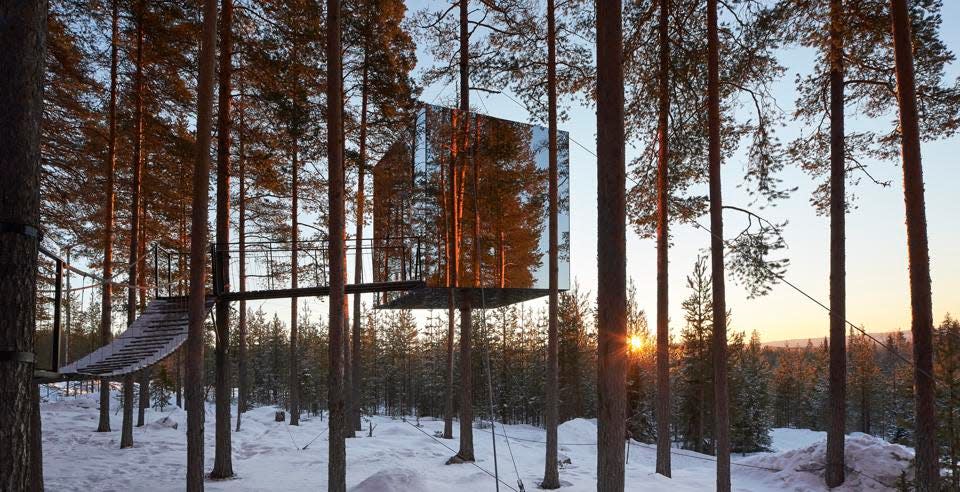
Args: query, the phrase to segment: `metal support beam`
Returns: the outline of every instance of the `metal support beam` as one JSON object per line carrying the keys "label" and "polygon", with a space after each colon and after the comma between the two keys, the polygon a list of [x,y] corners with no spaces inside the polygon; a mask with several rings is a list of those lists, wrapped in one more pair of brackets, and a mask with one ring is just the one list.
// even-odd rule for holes
{"label": "metal support beam", "polygon": [[[220,298],[227,301],[254,300],[299,297],[325,297],[329,295],[329,286],[320,286],[318,287],[308,287],[292,289],[281,289],[224,293]],[[361,284],[349,284],[344,287],[347,294],[387,292],[392,291],[408,291],[425,287],[425,282],[418,280],[410,280],[406,281],[369,283]]]}

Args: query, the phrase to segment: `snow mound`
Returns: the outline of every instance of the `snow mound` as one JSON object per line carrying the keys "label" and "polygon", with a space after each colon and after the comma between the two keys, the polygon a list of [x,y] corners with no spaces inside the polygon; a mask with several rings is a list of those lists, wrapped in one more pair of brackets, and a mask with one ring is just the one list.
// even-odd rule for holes
{"label": "snow mound", "polygon": [[351,489],[352,492],[419,492],[428,489],[427,485],[420,474],[414,470],[403,468],[389,468],[376,472]]}
{"label": "snow mound", "polygon": [[809,446],[826,439],[826,432],[806,429],[788,428],[775,428],[771,430],[772,451],[777,452],[786,451]]}
{"label": "snow mound", "polygon": [[588,444],[597,442],[597,424],[595,419],[576,418],[563,423],[558,426],[558,439],[560,447],[566,444]]}
{"label": "snow mound", "polygon": [[[915,455],[910,448],[888,442],[876,437],[859,433],[854,433],[847,436],[845,442],[845,459],[848,472],[844,485],[834,490],[896,490],[897,483],[903,473],[907,472],[907,478],[912,480],[912,473],[908,466]],[[820,441],[805,447],[779,453],[757,455],[737,462],[742,464],[774,470],[756,469],[755,474],[768,474],[768,481],[779,488],[795,490],[825,490],[824,477],[826,442]]]}

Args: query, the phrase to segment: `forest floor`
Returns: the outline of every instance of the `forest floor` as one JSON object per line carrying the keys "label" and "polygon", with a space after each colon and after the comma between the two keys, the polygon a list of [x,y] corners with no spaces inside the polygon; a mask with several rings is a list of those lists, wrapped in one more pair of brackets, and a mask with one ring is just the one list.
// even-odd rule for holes
{"label": "forest floor", "polygon": [[[144,427],[134,427],[134,448],[119,450],[121,415],[112,408],[112,433],[97,433],[97,394],[44,403],[41,408],[45,484],[48,490],[105,491],[183,490],[186,458],[186,413],[175,407],[163,411],[147,410]],[[457,449],[458,441],[432,438],[443,426],[443,421],[421,420],[419,429],[415,421],[374,416],[373,437],[367,437],[367,429],[347,441],[347,489],[357,492],[442,491],[465,492],[495,490],[493,455],[490,429],[474,429],[477,464],[443,465],[453,453],[442,445]],[[274,408],[264,406],[244,413],[240,431],[233,434],[234,479],[206,482],[207,490],[325,490],[327,477],[327,421],[318,417],[302,418],[300,427],[274,421]],[[733,457],[733,487],[740,491],[785,490],[826,490],[822,483],[825,433],[796,429],[774,429],[772,452]],[[655,454],[654,446],[632,443],[626,471],[627,490],[701,491],[714,489],[715,464],[709,456],[678,449],[672,458],[673,479],[654,474]],[[852,470],[845,486],[834,490],[892,490],[913,454],[912,450],[861,434],[851,434],[847,441],[847,464]],[[543,429],[526,425],[505,425],[510,445],[498,429],[496,442],[501,491],[518,490],[518,473],[526,490],[535,490],[543,472]],[[596,422],[577,418],[559,426],[560,459],[570,459],[559,472],[565,491],[596,491]],[[213,405],[207,407],[205,470],[211,470],[214,452]]]}

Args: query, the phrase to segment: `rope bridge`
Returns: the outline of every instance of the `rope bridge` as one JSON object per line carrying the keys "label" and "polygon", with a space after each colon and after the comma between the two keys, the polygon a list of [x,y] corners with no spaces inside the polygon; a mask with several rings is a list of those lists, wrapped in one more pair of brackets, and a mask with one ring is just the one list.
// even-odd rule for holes
{"label": "rope bridge", "polygon": [[[188,298],[184,295],[188,282],[188,255],[163,249],[156,244],[135,261],[142,264],[152,263],[152,271],[143,271],[145,285],[130,285],[86,272],[69,263],[48,248],[41,248],[40,279],[54,287],[49,291],[40,290],[39,301],[52,303],[51,350],[51,370],[36,370],[34,379],[43,382],[98,378],[114,378],[133,373],[160,362],[173,353],[186,341],[188,332]],[[328,253],[325,241],[233,243],[210,247],[211,266],[205,305],[207,315],[218,301],[231,301],[305,297],[324,297],[329,295]],[[130,326],[108,343],[76,361],[60,367],[61,309],[66,293],[101,287],[107,284],[120,288],[137,289],[143,297],[152,292],[152,299]],[[353,266],[356,257],[371,263],[375,255],[399,255],[409,259],[406,269],[368,283],[361,272],[361,282],[344,286],[347,294],[378,293],[415,290],[423,287],[419,242],[399,237],[388,241],[364,240],[358,249],[351,240],[347,240],[347,265]],[[62,285],[65,271],[93,280],[93,284],[65,290]]]}
{"label": "rope bridge", "polygon": [[[103,377],[110,378],[132,373],[159,362],[177,350],[187,340],[188,326],[188,297],[171,297],[154,299],[127,330],[107,344],[84,357],[59,369],[61,377],[68,378]],[[208,296],[205,306],[207,314],[215,303],[215,298]]]}

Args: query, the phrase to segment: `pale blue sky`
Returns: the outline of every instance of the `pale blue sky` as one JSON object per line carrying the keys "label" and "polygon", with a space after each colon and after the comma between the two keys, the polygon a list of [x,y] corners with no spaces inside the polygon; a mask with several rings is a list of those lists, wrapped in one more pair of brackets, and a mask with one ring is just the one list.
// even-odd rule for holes
{"label": "pale blue sky", "polygon": [[[848,320],[873,332],[909,329],[910,313],[901,167],[898,162],[876,162],[870,172],[879,179],[892,181],[888,189],[864,182],[855,190],[859,198],[847,221],[847,272]],[[960,138],[956,137],[923,145],[923,153],[935,317],[939,321],[948,312],[960,315],[960,205],[958,201]],[[829,273],[829,218],[817,216],[808,201],[815,183],[796,167],[789,167],[782,175],[786,183],[799,187],[790,199],[762,212],[772,221],[790,220],[785,233],[791,265],[786,278],[827,304]],[[745,290],[728,277],[728,305],[733,313],[731,329],[747,331],[758,330],[764,341],[825,336],[828,332],[828,316],[824,310],[783,284],[776,286],[765,298],[747,299]],[[585,291],[596,292],[596,159],[577,145],[571,143],[571,275]],[[671,330],[677,334],[683,320],[680,303],[687,295],[684,281],[695,260],[709,245],[709,234],[691,226],[674,226],[674,245],[670,252]],[[647,310],[652,323],[655,303],[655,243],[651,240],[641,240],[631,231],[628,235],[628,275],[635,280],[641,307]],[[789,69],[776,90],[779,104],[790,112],[794,101],[793,75],[805,72],[811,64],[810,54],[796,50],[784,51],[781,62]],[[595,150],[595,114],[594,109],[576,104],[570,106],[570,119],[560,127],[585,146]],[[504,95],[472,94],[473,110],[509,119],[530,121],[527,113]],[[742,177],[743,161],[734,158],[724,164],[724,198],[726,204],[746,206],[750,199],[737,186]],[[960,2],[947,1],[943,9],[945,43],[956,53],[960,50],[960,33],[949,27],[960,22]],[[453,101],[455,87],[425,87],[423,100]],[[848,127],[867,124],[848,110]],[[728,231],[734,231],[741,218],[728,213]],[[783,133],[784,139],[796,134],[800,127],[791,122]],[[950,66],[947,76],[952,79],[960,75],[960,67]],[[431,63],[428,57],[420,50],[419,69]],[[422,3],[410,2],[411,12]],[[628,162],[635,151],[627,147]]]}

